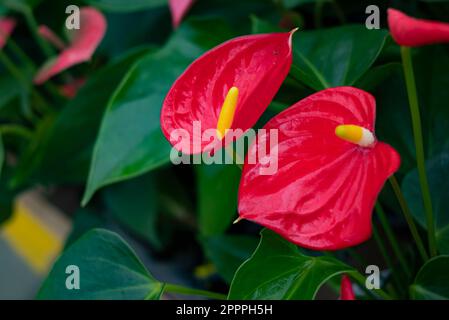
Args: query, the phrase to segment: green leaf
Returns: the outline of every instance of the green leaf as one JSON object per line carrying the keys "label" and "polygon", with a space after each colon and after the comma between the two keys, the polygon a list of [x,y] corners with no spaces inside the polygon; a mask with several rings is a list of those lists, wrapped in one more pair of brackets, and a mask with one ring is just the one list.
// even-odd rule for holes
{"label": "green leaf", "polygon": [[[426,158],[431,158],[438,155],[445,150],[449,150],[449,109],[446,104],[449,99],[449,76],[449,57],[442,46],[427,46],[413,51],[414,70],[419,98]],[[401,164],[400,171],[405,174],[415,167],[415,152],[407,94],[403,77],[403,71],[400,65],[392,64],[392,73],[373,91],[377,101],[377,112],[376,131],[380,139],[391,144],[401,155]]]}
{"label": "green leaf", "polygon": [[[228,28],[215,20],[191,21],[182,25],[164,48],[152,54],[148,55],[138,62],[128,74],[114,94],[108,105],[96,142],[87,185],[82,204],[86,204],[96,190],[106,185],[134,177],[159,167],[169,162],[169,155],[171,147],[163,135],[160,126],[160,110],[165,96],[172,84],[190,63],[207,49],[220,43],[231,36]],[[214,37],[209,36],[214,33]]]}
{"label": "green leaf", "polygon": [[158,236],[157,226],[158,208],[157,196],[158,196],[157,182],[152,174],[148,174],[143,176],[111,186],[104,191],[104,196],[107,207],[117,221],[121,223],[136,235],[146,240],[156,248],[161,249],[161,242]]}
{"label": "green leaf", "polygon": [[[449,204],[449,150],[425,162],[426,164],[426,169],[429,185],[431,195],[436,232],[437,244],[438,248],[441,253],[449,254],[449,246],[447,240],[449,236],[449,214],[448,210]],[[415,169],[406,175],[402,183],[402,190],[413,215],[415,218],[424,229],[427,229],[425,212],[423,207],[421,191],[417,169]]]}
{"label": "green leaf", "polygon": [[272,24],[271,23],[259,18],[255,15],[251,15],[251,25],[252,33],[255,34],[263,33],[282,32],[286,32],[282,28]]}
{"label": "green leaf", "polygon": [[442,46],[427,46],[420,49],[414,57],[414,67],[417,89],[419,96],[419,100],[422,117],[422,123],[427,157],[431,157],[439,154],[444,150],[449,150],[449,110],[448,106],[449,96],[449,77],[447,76],[449,72],[449,56],[446,49]]}
{"label": "green leaf", "polygon": [[312,257],[301,254],[295,245],[285,240],[275,233],[265,228],[261,234],[262,237],[259,245],[252,257],[243,264],[238,270],[232,282],[229,295],[229,299],[249,299],[253,300],[260,299],[284,299],[288,300],[305,299],[313,299],[319,289],[326,281],[335,276],[344,273],[350,273],[355,270],[333,258],[323,256],[317,257]]}
{"label": "green leaf", "polygon": [[426,263],[419,271],[414,282],[410,288],[410,294],[413,299],[418,300],[445,300],[449,299],[449,256],[444,255],[442,256],[438,256],[426,262]]}
{"label": "green leaf", "polygon": [[241,170],[235,165],[230,164],[226,165],[220,164],[215,164],[209,165],[203,164],[195,167],[196,171],[198,190],[199,222],[200,230],[201,234],[207,236],[224,233],[236,217],[238,187],[241,174]]}
{"label": "green leaf", "polygon": [[256,238],[244,235],[218,235],[205,238],[201,240],[206,255],[214,265],[219,273],[227,283],[231,283],[235,273],[238,268],[243,262],[249,258],[256,248],[258,242]]}
{"label": "green leaf", "polygon": [[316,90],[321,90],[330,87],[349,85],[353,85],[370,67],[374,62],[383,48],[388,32],[385,30],[367,30],[365,26],[359,25],[351,25],[328,29],[312,31],[297,32],[293,38],[293,55],[294,59],[290,73],[298,80]]}
{"label": "green leaf", "polygon": [[42,183],[69,182],[84,182],[87,178],[88,169],[93,147],[93,143],[99,127],[101,119],[112,91],[116,88],[133,63],[144,54],[150,52],[150,48],[140,48],[127,53],[108,66],[89,77],[86,83],[79,91],[75,98],[69,101],[65,107],[56,118],[45,134],[46,138],[39,144],[39,148],[27,158],[23,160],[17,174],[17,179],[20,183],[27,179],[38,181]]}
{"label": "green leaf", "polygon": [[[163,289],[163,284],[154,279],[148,272],[130,247],[124,241],[121,237],[114,233],[103,229],[94,229],[83,236],[65,251],[56,262],[37,295],[37,299],[102,299],[106,300],[119,299],[159,299]],[[79,267],[80,285],[80,290],[67,290],[66,285],[67,276],[66,269],[70,264]]]}
{"label": "green leaf", "polygon": [[398,64],[393,64],[391,72],[373,91],[376,101],[376,133],[380,140],[389,144],[395,148],[401,156],[401,160],[400,173],[406,173],[415,167],[415,155],[413,135],[411,124],[410,113],[403,75],[402,66]]}
{"label": "green leaf", "polygon": [[376,88],[376,87],[382,83],[398,70],[402,68],[400,63],[395,62],[391,62],[386,64],[374,67],[366,73],[356,82],[354,86],[369,92]]}
{"label": "green leaf", "polygon": [[143,10],[161,6],[168,6],[168,0],[125,0],[127,1],[121,0],[87,0],[88,3],[101,9],[107,11],[127,12]]}

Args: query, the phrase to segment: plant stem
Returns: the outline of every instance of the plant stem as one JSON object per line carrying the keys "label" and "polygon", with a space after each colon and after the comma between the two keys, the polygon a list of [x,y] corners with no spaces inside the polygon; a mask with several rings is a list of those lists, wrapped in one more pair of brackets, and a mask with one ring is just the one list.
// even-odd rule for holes
{"label": "plant stem", "polygon": [[43,113],[50,110],[44,98],[36,91],[32,88],[28,80],[24,77],[22,73],[8,57],[0,50],[0,60],[8,70],[11,74],[14,77],[18,80],[26,91],[31,90],[32,95],[36,98],[37,104],[41,107],[40,110]]}
{"label": "plant stem", "polygon": [[4,125],[0,125],[0,133],[1,135],[5,135],[10,134],[20,136],[26,139],[31,139],[33,135],[33,133],[28,129],[24,127],[17,125],[10,124],[6,124]]}
{"label": "plant stem", "polygon": [[164,288],[165,292],[182,294],[185,295],[191,295],[208,297],[209,298],[219,300],[226,300],[227,296],[223,294],[198,289],[190,288],[178,285],[172,284],[166,284]]}
{"label": "plant stem", "polygon": [[407,277],[411,277],[411,271],[408,266],[405,258],[400,247],[396,237],[389,223],[385,213],[381,205],[377,201],[375,208],[377,214],[381,223],[383,229],[388,239],[395,254],[398,259],[401,266],[406,273]]}
{"label": "plant stem", "polygon": [[431,258],[437,255],[434,220],[433,215],[431,196],[425,167],[425,159],[420,114],[417,94],[410,48],[402,46],[401,49],[401,54],[403,63],[403,67],[409,102],[412,121],[416,154],[417,166],[420,184],[426,216],[428,241]]}
{"label": "plant stem", "polygon": [[347,248],[346,251],[352,259],[354,259],[358,264],[363,265],[367,265],[367,263],[363,256],[362,256],[352,248]]}
{"label": "plant stem", "polygon": [[369,292],[375,291],[373,292],[383,299],[387,300],[391,300],[392,299],[390,295],[383,290],[381,289],[376,289],[370,290],[366,288],[365,279],[366,281],[365,276],[363,276],[360,272],[356,271],[355,272],[351,272],[350,275],[354,280],[358,282],[361,287],[365,290],[365,289]]}
{"label": "plant stem", "polygon": [[373,223],[373,234],[374,238],[385,261],[388,267],[391,271],[393,275],[393,278],[397,287],[397,288],[401,288],[401,283],[399,279],[399,275],[395,269],[394,266],[393,262],[389,254],[388,253],[384,243],[379,233],[377,226]]}
{"label": "plant stem", "polygon": [[[233,163],[234,164],[241,170],[243,170],[243,161],[239,155],[234,150],[233,145],[232,143],[227,146],[224,147],[226,153],[231,159]],[[234,159],[235,157],[235,161],[234,163]]]}
{"label": "plant stem", "polygon": [[23,88],[27,90],[30,86],[29,82],[28,81],[22,74],[22,73],[8,57],[1,50],[0,52],[0,60],[3,64],[8,70],[11,74],[14,77],[22,84]]}
{"label": "plant stem", "polygon": [[47,58],[51,58],[54,54],[54,52],[51,46],[46,42],[44,40],[37,32],[38,28],[38,24],[36,21],[31,8],[29,7],[25,7],[22,11],[30,31],[35,39],[35,40]]}
{"label": "plant stem", "polygon": [[34,63],[28,56],[11,37],[8,40],[7,47],[9,47],[14,54],[20,59],[28,66],[32,69],[33,73],[35,71],[36,67]]}
{"label": "plant stem", "polygon": [[427,261],[429,258],[426,251],[422,240],[415,224],[410,210],[407,204],[403,195],[396,177],[393,175],[388,179],[392,187],[398,201],[402,210],[404,216],[417,246],[419,252],[423,260],[423,261]]}

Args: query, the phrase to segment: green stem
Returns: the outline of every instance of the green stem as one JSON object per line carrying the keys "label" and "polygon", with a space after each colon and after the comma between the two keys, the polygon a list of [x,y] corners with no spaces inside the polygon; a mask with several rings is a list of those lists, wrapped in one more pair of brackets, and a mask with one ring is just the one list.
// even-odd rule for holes
{"label": "green stem", "polygon": [[416,244],[419,252],[424,262],[428,260],[428,256],[423,243],[416,226],[410,210],[406,202],[401,190],[398,181],[394,175],[389,178],[389,181],[392,187],[398,201],[400,205],[402,211]]}
{"label": "green stem", "polygon": [[386,300],[390,300],[392,299],[390,295],[383,290],[382,289],[378,289],[368,290],[365,283],[366,279],[362,274],[356,271],[357,272],[351,272],[350,275],[358,284],[359,282],[360,287],[365,290],[366,289],[369,293],[373,292],[379,296],[381,298]]}
{"label": "green stem", "polygon": [[[29,66],[33,73],[35,72],[37,68],[33,61],[29,57],[12,38],[8,38],[8,45],[12,52],[28,66]],[[57,87],[52,83],[50,79],[44,83],[44,85],[45,89],[52,95],[57,97],[61,97],[61,93],[59,92]]]}
{"label": "green stem", "polygon": [[354,259],[358,264],[363,266],[366,265],[367,265],[367,263],[363,256],[361,255],[352,248],[347,248],[346,251],[352,259]]}
{"label": "green stem", "polygon": [[24,127],[17,125],[7,124],[5,125],[0,125],[0,134],[2,135],[6,135],[8,134],[20,136],[28,140],[32,138],[33,134],[30,130]]}
{"label": "green stem", "polygon": [[7,69],[11,74],[14,77],[20,82],[23,87],[23,88],[27,90],[30,86],[28,80],[24,77],[22,73],[8,57],[1,50],[0,53],[0,60]]}
{"label": "green stem", "polygon": [[[232,160],[235,165],[241,170],[243,170],[243,161],[237,153],[238,152],[234,152],[233,145],[234,144],[229,144],[229,145],[225,147],[225,151],[227,154]],[[234,159],[235,157],[235,161],[234,163]]]}
{"label": "green stem", "polygon": [[395,269],[394,266],[393,262],[389,254],[388,253],[383,240],[382,239],[379,233],[377,226],[373,223],[373,234],[374,238],[383,257],[388,267],[391,271],[393,275],[393,278],[397,287],[398,288],[402,288],[401,283],[399,279],[399,275]]}
{"label": "green stem", "polygon": [[190,288],[178,285],[172,284],[165,284],[164,289],[165,292],[181,294],[186,295],[191,295],[208,297],[209,298],[219,300],[226,300],[227,296],[223,294],[198,289]]}
{"label": "green stem", "polygon": [[54,52],[52,48],[38,33],[38,24],[36,21],[31,8],[29,7],[25,7],[27,8],[23,8],[22,12],[24,16],[31,33],[35,39],[35,40],[47,58],[50,58],[54,56]]}
{"label": "green stem", "polygon": [[425,166],[425,159],[420,115],[415,80],[413,70],[413,66],[410,48],[402,46],[401,49],[401,54],[403,63],[403,67],[409,102],[413,128],[417,165],[419,178],[426,216],[428,240],[430,252],[430,256],[433,257],[437,255],[436,243],[435,228],[433,214],[431,197]]}
{"label": "green stem", "polygon": [[377,214],[381,223],[383,229],[388,239],[395,254],[398,259],[401,266],[406,273],[407,277],[411,277],[411,271],[408,266],[405,258],[400,247],[396,237],[391,227],[384,211],[381,205],[377,201],[375,208]]}
{"label": "green stem", "polygon": [[40,108],[38,109],[43,113],[51,111],[48,106],[44,98],[35,90],[31,86],[28,80],[24,77],[22,73],[8,57],[0,50],[0,60],[3,64],[8,70],[11,74],[14,77],[18,80],[26,91],[31,90],[32,95],[36,98],[37,104]]}
{"label": "green stem", "polygon": [[28,56],[12,38],[9,38],[8,40],[7,47],[9,47],[14,54],[20,59],[28,66],[32,69],[33,73],[35,71],[36,67],[34,63]]}

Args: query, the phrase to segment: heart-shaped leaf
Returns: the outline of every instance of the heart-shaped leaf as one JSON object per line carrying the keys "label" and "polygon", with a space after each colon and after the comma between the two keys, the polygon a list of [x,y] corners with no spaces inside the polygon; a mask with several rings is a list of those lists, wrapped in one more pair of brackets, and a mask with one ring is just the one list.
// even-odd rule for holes
{"label": "heart-shaped leaf", "polygon": [[350,273],[355,270],[333,258],[323,256],[315,257],[308,256],[301,254],[295,245],[285,240],[275,233],[267,229],[261,232],[262,237],[259,245],[252,257],[248,260],[238,269],[232,282],[229,295],[229,299],[283,299],[292,300],[313,299],[319,289],[326,281],[335,276],[344,273]]}
{"label": "heart-shaped leaf", "polygon": [[[94,229],[83,236],[67,249],[63,253],[55,263],[50,273],[44,282],[37,296],[38,299],[100,299],[104,300],[121,299],[159,299],[163,289],[163,284],[154,279],[148,272],[130,247],[115,233],[102,229]],[[75,266],[79,271],[79,289],[68,289],[66,284],[72,280],[68,276],[73,275],[73,284],[75,284],[76,271],[68,271],[67,266]]]}
{"label": "heart-shaped leaf", "polygon": [[298,32],[293,39],[294,60],[291,70],[291,74],[298,80],[316,90],[321,90],[330,87],[352,85],[369,69],[376,59],[384,46],[386,38],[389,33],[385,30],[368,30],[365,26],[359,25],[350,25],[346,26],[321,30]]}
{"label": "heart-shaped leaf", "polygon": [[426,263],[419,271],[412,286],[411,284],[410,291],[411,297],[416,300],[445,300],[449,299],[449,256],[447,255],[436,257],[426,262]]}
{"label": "heart-shaped leaf", "polygon": [[[160,126],[160,111],[163,100],[171,85],[187,66],[205,50],[217,44],[230,37],[229,29],[215,20],[192,21],[185,23],[179,28],[174,36],[164,48],[152,54],[146,56],[134,66],[114,94],[105,113],[95,146],[87,185],[82,204],[86,204],[96,190],[103,186],[139,175],[168,163],[170,151],[170,145],[163,136]],[[213,32],[214,38],[209,37]]]}

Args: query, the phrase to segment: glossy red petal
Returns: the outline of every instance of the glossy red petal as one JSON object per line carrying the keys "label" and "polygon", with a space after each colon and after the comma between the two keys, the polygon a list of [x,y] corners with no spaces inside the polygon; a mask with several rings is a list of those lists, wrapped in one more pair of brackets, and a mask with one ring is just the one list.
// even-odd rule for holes
{"label": "glossy red petal", "polygon": [[356,300],[355,297],[355,295],[353,291],[352,284],[348,276],[347,275],[343,275],[341,282],[340,295],[340,299],[343,300]]}
{"label": "glossy red petal", "polygon": [[[287,75],[292,62],[291,33],[274,33],[244,36],[230,40],[207,52],[192,63],[176,81],[166,96],[161,113],[161,125],[164,135],[177,149],[186,153],[197,153],[205,151],[208,142],[202,141],[199,150],[193,150],[193,137],[201,136],[208,129],[216,129],[219,115],[225,98],[230,88],[235,86],[240,90],[234,118],[231,129],[238,129],[246,130],[254,125],[271,101]],[[189,142],[185,139],[179,143],[170,140],[170,134],[177,129],[185,129],[190,136]],[[193,122],[201,123],[201,132],[193,132]]]}
{"label": "glossy red petal", "polygon": [[2,49],[6,43],[9,37],[16,25],[16,21],[14,19],[10,18],[0,18],[0,49]]}
{"label": "glossy red petal", "polygon": [[436,21],[421,19],[417,19],[409,16],[397,10],[389,8],[388,11],[388,21],[390,32],[393,38],[399,45],[404,46],[413,47],[433,44],[449,42],[449,24]]}
{"label": "glossy red petal", "polygon": [[[260,169],[267,166],[258,161],[254,164],[247,163],[265,145],[271,145],[269,131],[258,136],[258,143],[251,146],[244,166],[239,191],[239,213],[241,218],[252,220],[277,232],[290,241],[304,247],[322,250],[335,250],[355,245],[369,239],[371,232],[371,213],[376,199],[386,179],[399,168],[400,158],[396,151],[386,144],[377,141],[372,148],[364,148],[338,138],[335,134],[335,127],[341,124],[355,124],[374,132],[375,110],[375,100],[369,93],[352,87],[339,87],[324,90],[310,96],[287,109],[268,122],[264,129],[278,129],[278,171],[272,175],[261,175]],[[272,154],[267,158],[276,156]]]}
{"label": "glossy red petal", "polygon": [[183,18],[189,10],[193,4],[195,0],[169,0],[169,7],[171,12],[172,18],[172,23],[174,28],[177,28],[181,22]]}
{"label": "glossy red petal", "polygon": [[40,84],[46,81],[53,76],[75,65],[89,60],[100,43],[106,31],[106,21],[102,13],[94,8],[90,7],[85,7],[80,10],[80,30],[73,30],[73,34],[70,45],[65,49],[61,53],[59,56],[47,62],[39,71],[34,80],[35,84]]}

